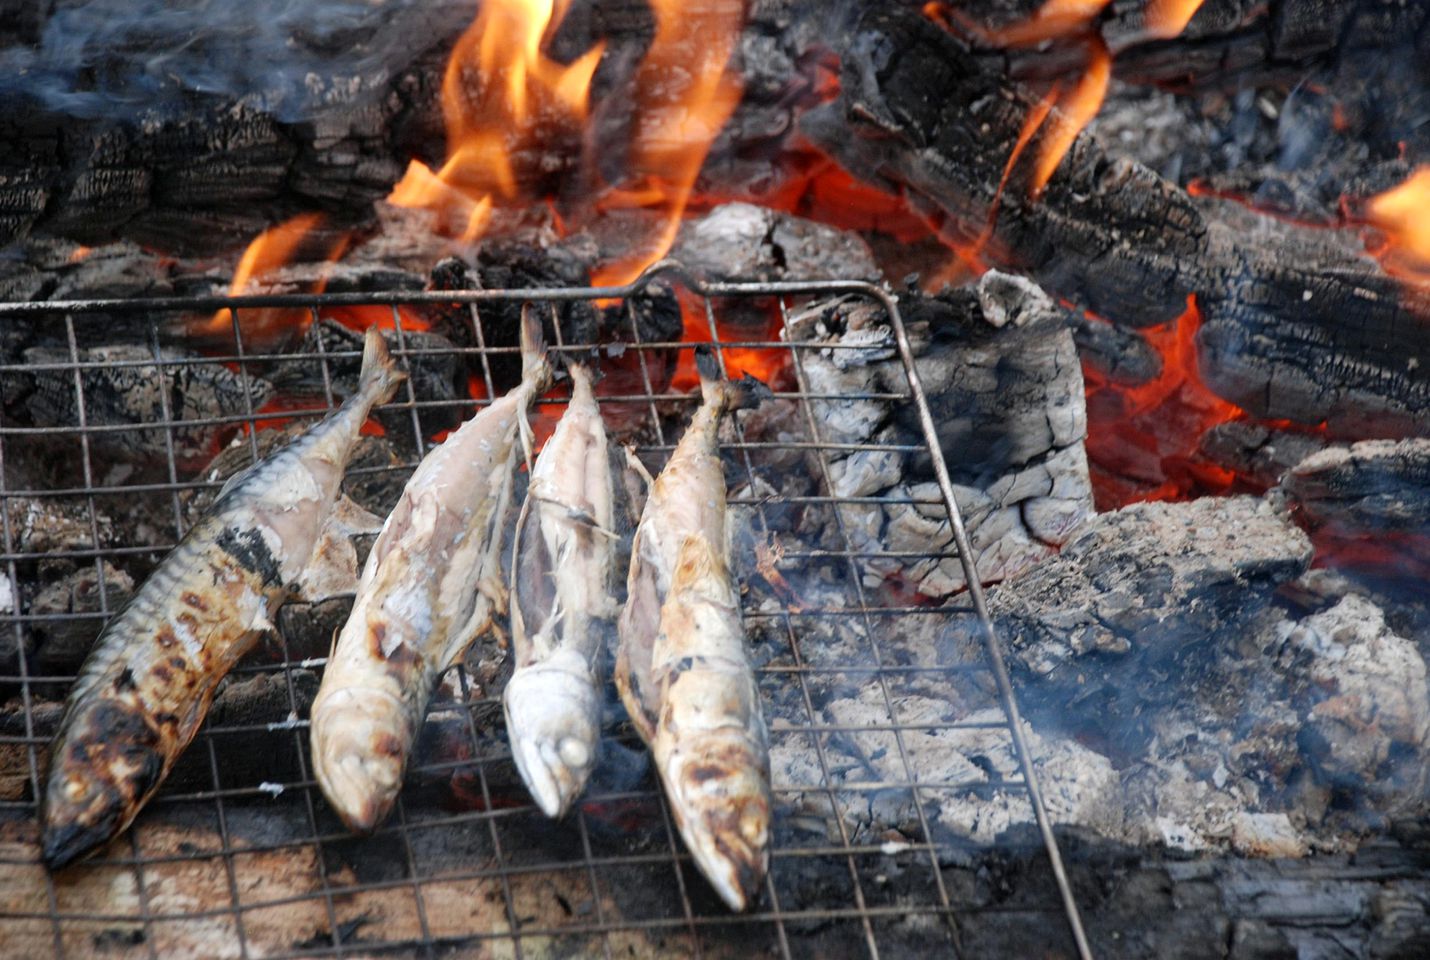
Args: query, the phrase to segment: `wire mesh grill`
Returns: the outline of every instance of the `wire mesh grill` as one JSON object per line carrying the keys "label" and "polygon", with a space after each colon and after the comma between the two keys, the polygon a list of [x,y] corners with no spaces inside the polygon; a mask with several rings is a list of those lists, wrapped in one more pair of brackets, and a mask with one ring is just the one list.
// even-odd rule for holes
{"label": "wire mesh grill", "polygon": [[[699,284],[665,266],[625,288],[0,305],[0,331],[44,323],[63,354],[0,366],[0,381],[45,370],[72,384],[74,421],[57,427],[0,421],[0,578],[0,686],[4,692],[0,752],[0,913],[5,943],[31,957],[200,955],[247,957],[661,955],[897,956],[913,949],[960,954],[960,918],[993,906],[946,882],[946,864],[959,845],[936,828],[931,810],[960,792],[1001,790],[1031,807],[1062,896],[1031,907],[1055,924],[1062,912],[1083,955],[1087,949],[1040,799],[996,644],[983,666],[908,657],[898,640],[913,618],[987,617],[980,596],[939,606],[868,589],[872,562],[905,555],[857,549],[848,531],[849,509],[890,498],[837,497],[830,475],[830,457],[859,450],[929,455],[946,497],[915,505],[957,512],[895,302],[865,283]],[[480,394],[497,396],[492,364],[515,349],[491,346],[484,312],[501,303],[553,307],[581,299],[624,304],[661,272],[679,278],[706,319],[720,364],[732,374],[754,359],[778,357],[801,434],[773,440],[748,436],[739,422],[725,444],[733,521],[772,543],[787,536],[785,510],[824,510],[833,540],[797,544],[772,561],[781,570],[836,570],[841,602],[795,603],[743,568],[745,623],[760,642],[758,673],[774,753],[805,757],[798,777],[776,765],[771,867],[761,902],[748,914],[732,916],[709,890],[685,853],[652,773],[617,786],[596,784],[567,819],[553,825],[531,805],[514,774],[500,728],[500,688],[488,689],[460,666],[431,713],[447,717],[442,747],[416,759],[394,816],[370,838],[348,836],[314,787],[308,755],[306,708],[324,658],[291,648],[284,630],[235,670],[229,684],[266,683],[273,691],[270,714],[235,718],[212,714],[177,772],[126,834],[84,865],[51,876],[38,862],[36,805],[47,744],[69,676],[37,670],[25,646],[35,627],[96,630],[114,611],[107,582],[116,569],[151,567],[194,519],[189,499],[220,484],[179,456],[185,430],[209,429],[247,444],[254,458],[271,412],[255,409],[252,371],[285,362],[316,367],[323,385],[319,401],[281,415],[306,423],[336,404],[333,365],[356,353],[271,354],[253,344],[247,317],[278,306],[318,320],[332,310],[366,304],[386,310],[401,363],[420,360],[407,307],[462,304],[476,345],[454,349],[480,371]],[[824,437],[803,358],[812,345],[784,337],[733,339],[721,311],[737,298],[764,298],[787,331],[794,301],[830,293],[880,300],[894,323],[906,374],[905,390],[837,398],[914,405],[923,417],[923,443],[841,443]],[[695,402],[652,370],[695,343],[644,343],[629,309],[634,390],[605,392],[600,403],[638,426],[638,454],[654,471],[678,439],[675,412]],[[1019,773],[959,783],[935,776],[917,755],[938,735],[976,728],[1002,731],[1019,763]],[[986,673],[1003,706],[996,722],[904,716],[900,706],[919,678],[961,672]],[[142,424],[103,423],[86,388],[90,371],[129,365],[159,379],[162,417]],[[385,410],[400,414],[411,436],[402,462],[351,469],[350,476],[404,478],[433,439],[433,417],[470,415],[474,400],[420,400],[410,383]],[[59,564],[95,570],[97,609],[35,612],[21,586],[36,568]],[[235,409],[184,418],[169,387],[185,368],[232,370],[242,386]],[[201,356],[173,354],[160,345],[165,324],[228,307],[225,343]],[[813,494],[771,497],[760,484],[770,452],[798,453],[815,475]],[[143,317],[151,355],[127,360],[93,356],[114,315]],[[96,449],[139,434],[163,447],[159,474],[131,475]],[[61,506],[82,530],[62,549],[46,547],[23,527],[36,504]],[[864,690],[883,715],[879,722],[839,723],[823,707],[834,682]],[[897,762],[850,773],[843,746],[853,737],[878,737]],[[26,487],[24,457],[66,457],[73,482]],[[830,624],[857,645],[858,656],[835,664],[819,650]],[[113,532],[109,518],[144,508],[143,543]],[[608,728],[610,750],[641,753],[632,733]],[[898,809],[898,831],[868,811]],[[590,345],[557,343],[556,351],[587,350]]]}

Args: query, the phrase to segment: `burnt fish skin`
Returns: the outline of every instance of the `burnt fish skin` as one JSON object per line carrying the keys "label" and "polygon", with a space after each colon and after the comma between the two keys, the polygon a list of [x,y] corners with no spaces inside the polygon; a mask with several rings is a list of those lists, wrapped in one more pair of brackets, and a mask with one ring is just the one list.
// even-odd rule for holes
{"label": "burnt fish skin", "polygon": [[538,806],[551,818],[561,817],[583,790],[597,759],[601,721],[601,664],[617,608],[610,586],[617,537],[613,532],[614,488],[605,429],[586,366],[570,364],[572,395],[562,419],[537,458],[516,531],[511,581],[513,673],[503,693],[504,713],[515,764]]}
{"label": "burnt fish skin", "polygon": [[701,871],[731,910],[745,910],[753,903],[767,870],[771,801],[767,733],[740,613],[738,590],[730,572],[725,481],[718,448],[718,426],[725,412],[753,405],[769,392],[752,378],[734,383],[718,379],[711,356],[698,354],[703,402],[661,474],[654,480],[635,535],[628,581],[628,600],[618,623],[617,687],[637,730],[650,748],[681,837]]}
{"label": "burnt fish skin", "polygon": [[456,663],[507,602],[501,567],[502,536],[511,511],[516,470],[530,452],[531,435],[526,412],[550,383],[551,372],[538,323],[529,311],[522,326],[522,382],[476,414],[428,454],[413,473],[369,554],[349,618],[339,632],[311,710],[311,750],[315,776],[328,802],[352,831],[370,832],[387,816],[399,792],[408,760],[439,676]]}
{"label": "burnt fish skin", "polygon": [[379,331],[367,331],[358,390],[336,410],[288,445],[230,479],[210,508],[100,634],[71,691],[61,725],[51,747],[46,787],[41,807],[42,858],[55,870],[95,850],[126,829],[163,781],[201,725],[220,681],[271,625],[271,617],[299,583],[329,520],[351,452],[373,407],[388,400],[407,376],[396,367]]}

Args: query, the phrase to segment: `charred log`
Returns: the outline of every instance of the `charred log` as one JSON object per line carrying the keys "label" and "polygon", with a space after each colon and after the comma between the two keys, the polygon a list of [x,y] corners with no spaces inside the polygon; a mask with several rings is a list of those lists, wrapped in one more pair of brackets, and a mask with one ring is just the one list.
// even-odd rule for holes
{"label": "charred log", "polygon": [[993,225],[984,255],[1029,273],[1052,292],[1131,326],[1151,326],[1178,317],[1195,294],[1204,322],[1198,336],[1205,378],[1221,395],[1258,416],[1330,423],[1332,430],[1415,433],[1430,429],[1430,371],[1404,359],[1430,349],[1430,295],[1388,277],[1346,237],[1271,220],[1208,198],[1193,198],[1134,162],[1108,162],[1094,140],[1080,136],[1037,202],[1029,200],[1025,167],[1017,167],[1000,197],[998,187],[1033,100],[1003,76],[981,70],[945,31],[918,15],[884,13],[865,14],[843,67],[843,94],[835,104],[805,116],[805,132],[858,176],[882,184],[925,211],[952,244],[974,248],[989,223]]}
{"label": "charred log", "polygon": [[1346,533],[1410,532],[1430,537],[1430,441],[1413,440],[1397,442],[1368,441],[1330,449],[1309,456],[1289,471],[1282,485],[1303,515],[1315,528],[1330,526]]}

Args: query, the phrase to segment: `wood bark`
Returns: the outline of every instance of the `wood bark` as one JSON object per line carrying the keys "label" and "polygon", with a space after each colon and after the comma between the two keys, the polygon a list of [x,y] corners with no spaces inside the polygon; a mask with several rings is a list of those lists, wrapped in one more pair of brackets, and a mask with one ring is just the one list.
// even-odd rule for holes
{"label": "wood bark", "polygon": [[1277,221],[1212,198],[1195,198],[1134,162],[1108,160],[1093,138],[1079,136],[1038,200],[1029,199],[1028,162],[1018,165],[1000,196],[998,186],[1034,98],[1003,75],[985,71],[941,28],[917,14],[883,11],[863,16],[843,64],[843,90],[839,101],[804,117],[805,133],[858,176],[905,195],[956,246],[974,248],[988,223],[993,229],[981,252],[987,259],[1030,274],[1050,292],[1131,327],[1166,323],[1181,314],[1195,294],[1203,321],[1198,337],[1203,378],[1220,395],[1260,417],[1328,424],[1334,432],[1391,435],[1430,431],[1430,365],[1406,359],[1430,354],[1430,290],[1399,283],[1356,247],[1355,237]]}
{"label": "wood bark", "polygon": [[[1365,4],[1347,0],[1204,0],[1180,34],[1169,38],[1156,36],[1147,25],[1148,4],[1142,0],[1114,0],[1091,18],[1083,35],[1096,33],[1114,56],[1114,75],[1128,82],[1204,88],[1232,88],[1251,82],[1299,81],[1311,65],[1329,63],[1355,49],[1384,46],[1386,39],[1430,41],[1421,31],[1428,19],[1424,5],[1383,2]],[[999,49],[972,30],[960,27],[980,58],[1002,61],[1010,75],[1021,79],[1055,77],[1085,57],[1077,43],[1029,45],[1018,49]],[[986,35],[1033,19],[1043,0],[962,0],[952,5]]]}

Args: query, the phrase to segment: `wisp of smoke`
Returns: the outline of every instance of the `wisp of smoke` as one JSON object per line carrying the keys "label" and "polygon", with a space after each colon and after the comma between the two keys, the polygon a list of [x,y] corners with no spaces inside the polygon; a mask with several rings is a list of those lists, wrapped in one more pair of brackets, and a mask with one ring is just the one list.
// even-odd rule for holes
{"label": "wisp of smoke", "polygon": [[38,103],[42,108],[87,118],[110,118],[175,113],[197,96],[254,97],[256,106],[286,121],[308,118],[325,104],[347,101],[382,89],[390,75],[413,56],[413,49],[441,38],[445,21],[470,19],[469,5],[418,0],[118,0],[60,0],[44,23],[37,44],[18,44],[0,50],[0,101],[13,104]]}

